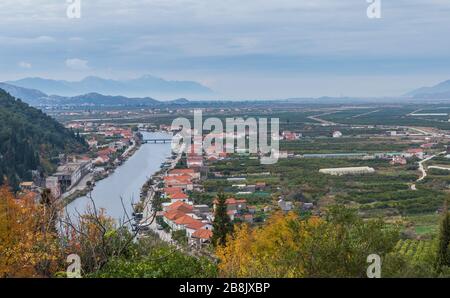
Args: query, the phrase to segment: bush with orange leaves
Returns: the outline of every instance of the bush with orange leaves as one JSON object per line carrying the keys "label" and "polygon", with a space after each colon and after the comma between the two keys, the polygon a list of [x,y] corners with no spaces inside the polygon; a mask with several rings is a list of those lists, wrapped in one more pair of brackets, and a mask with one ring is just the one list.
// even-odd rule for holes
{"label": "bush with orange leaves", "polygon": [[6,185],[0,188],[0,277],[50,277],[57,271],[58,263],[60,259],[60,252],[58,239],[54,225],[54,214],[45,204],[41,204],[28,197],[16,198],[10,191]]}
{"label": "bush with orange leaves", "polygon": [[287,278],[302,277],[365,277],[367,266],[366,259],[369,254],[376,253],[383,256],[392,250],[399,237],[397,228],[388,228],[381,220],[364,221],[357,216],[354,211],[340,207],[332,207],[325,218],[312,217],[304,219],[293,213],[285,215],[280,213],[273,215],[263,227],[251,229],[247,224],[237,227],[233,235],[228,237],[227,244],[216,249],[216,253],[219,260],[219,270],[222,277]]}

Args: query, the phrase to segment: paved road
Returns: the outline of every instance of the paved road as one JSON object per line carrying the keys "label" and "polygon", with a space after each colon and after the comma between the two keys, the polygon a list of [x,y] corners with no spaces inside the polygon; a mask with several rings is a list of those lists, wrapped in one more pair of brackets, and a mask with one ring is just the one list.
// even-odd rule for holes
{"label": "paved road", "polygon": [[78,191],[82,191],[86,189],[87,187],[87,183],[88,181],[92,181],[94,180],[93,175],[93,173],[88,173],[74,186],[68,191],[62,194],[61,197],[62,199],[66,198],[71,195],[75,192]]}
{"label": "paved road", "polygon": [[[434,158],[439,155],[446,154],[446,151],[444,151],[429,157],[419,162],[419,170],[420,170],[422,174],[420,178],[416,180],[416,183],[421,181],[426,178],[427,174],[426,169],[425,171],[424,163]],[[417,190],[416,185],[414,184],[411,185],[411,190]],[[431,168],[438,168],[440,167],[433,166],[428,167]],[[450,170],[449,168],[448,170]]]}

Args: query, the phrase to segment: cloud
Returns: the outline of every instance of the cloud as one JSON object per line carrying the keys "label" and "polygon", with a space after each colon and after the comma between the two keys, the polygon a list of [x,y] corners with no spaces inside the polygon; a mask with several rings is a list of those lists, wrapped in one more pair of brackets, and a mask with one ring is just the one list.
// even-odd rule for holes
{"label": "cloud", "polygon": [[[13,73],[21,70],[24,74],[14,73],[16,77],[24,76],[26,68],[17,68],[17,61],[32,61],[35,73],[62,79],[75,79],[86,74],[118,77],[123,76],[135,77],[147,73],[182,80],[207,80],[223,86],[224,95],[234,93],[265,95],[263,88],[255,88],[249,80],[257,75],[267,80],[267,89],[278,91],[291,89],[293,97],[313,93],[315,84],[305,84],[298,90],[296,80],[289,80],[290,88],[282,82],[284,77],[314,77],[320,85],[329,85],[340,91],[342,84],[335,83],[343,76],[360,79],[354,85],[363,85],[363,77],[372,76],[415,75],[428,84],[428,79],[438,75],[447,76],[450,63],[450,41],[448,37],[450,25],[450,0],[382,0],[382,20],[368,20],[366,13],[368,3],[364,0],[224,0],[134,0],[122,1],[100,0],[92,1],[82,0],[82,20],[68,19],[66,15],[67,2],[51,0],[0,0],[0,28],[9,28],[0,32],[0,79],[7,80]],[[397,82],[387,82],[378,89],[394,90],[387,85],[396,86]],[[343,92],[349,94],[351,88],[344,87]],[[233,88],[233,83],[241,86],[238,91]],[[411,88],[402,82],[400,88]],[[95,69],[89,65],[95,63]]]}
{"label": "cloud", "polygon": [[18,66],[21,68],[28,69],[32,68],[32,64],[24,61],[22,61],[18,63]]}
{"label": "cloud", "polygon": [[88,62],[89,61],[77,58],[70,58],[72,59],[68,59],[65,61],[65,65],[69,68],[73,70],[87,70],[89,69]]}

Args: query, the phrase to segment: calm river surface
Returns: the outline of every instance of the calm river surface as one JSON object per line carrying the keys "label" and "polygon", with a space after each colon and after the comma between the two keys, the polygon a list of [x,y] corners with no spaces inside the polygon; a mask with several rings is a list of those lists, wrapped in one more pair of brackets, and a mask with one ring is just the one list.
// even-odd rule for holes
{"label": "calm river surface", "polygon": [[[132,212],[131,203],[139,201],[140,191],[142,186],[155,172],[159,170],[161,165],[171,154],[171,146],[169,142],[165,144],[143,144],[125,163],[118,167],[112,175],[102,180],[97,182],[92,192],[92,197],[97,208],[104,208],[107,215],[118,220],[123,219],[125,215],[123,206],[120,198],[122,197],[129,216]],[[72,219],[76,218],[78,212],[83,214],[91,203],[90,199],[86,197],[80,197],[67,206],[67,210]],[[142,132],[144,139],[162,137],[167,138],[171,136],[160,133],[154,133]]]}

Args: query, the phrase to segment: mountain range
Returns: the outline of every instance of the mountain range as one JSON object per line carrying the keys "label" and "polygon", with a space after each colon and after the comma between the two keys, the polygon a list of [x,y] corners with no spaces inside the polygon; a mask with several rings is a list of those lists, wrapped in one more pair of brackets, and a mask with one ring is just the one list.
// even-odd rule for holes
{"label": "mountain range", "polygon": [[424,87],[416,89],[406,94],[406,96],[417,98],[432,99],[450,99],[450,80],[449,80],[442,82],[430,87]]}
{"label": "mountain range", "polygon": [[148,97],[135,97],[115,96],[105,95],[95,92],[74,96],[47,95],[47,94],[39,90],[20,87],[5,83],[0,83],[0,88],[7,92],[11,95],[22,100],[24,102],[36,107],[41,106],[149,106],[153,107],[157,106],[176,105],[182,105],[190,102],[184,98],[168,101],[161,101]]}
{"label": "mountain range", "polygon": [[80,94],[97,93],[112,95],[118,95],[130,97],[146,97],[148,96],[166,98],[207,96],[213,94],[212,90],[202,84],[192,81],[169,81],[149,75],[146,75],[135,79],[125,80],[116,80],[108,79],[92,76],[87,77],[79,81],[54,80],[36,77],[30,78],[26,78],[14,81],[9,81],[4,83],[20,87],[39,90],[47,94],[56,94],[62,96],[75,96]]}

